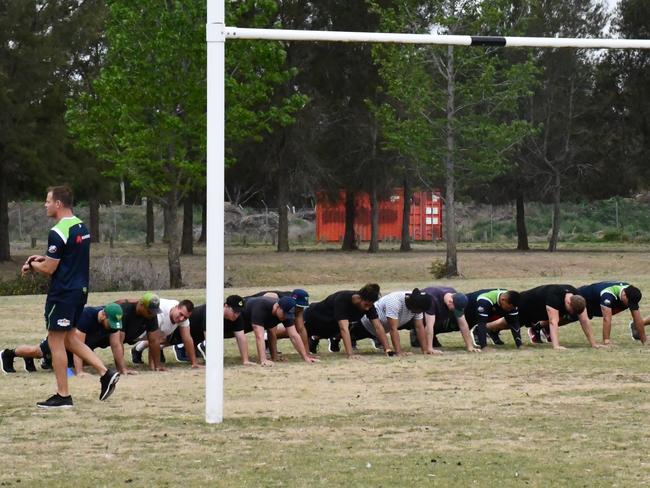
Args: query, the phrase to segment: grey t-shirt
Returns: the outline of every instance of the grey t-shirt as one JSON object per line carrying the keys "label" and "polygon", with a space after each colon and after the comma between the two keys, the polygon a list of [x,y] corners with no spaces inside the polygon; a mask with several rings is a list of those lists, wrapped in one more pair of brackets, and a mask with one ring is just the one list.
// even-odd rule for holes
{"label": "grey t-shirt", "polygon": [[[423,313],[416,314],[408,309],[405,302],[405,297],[408,291],[400,291],[388,294],[380,298],[374,305],[378,318],[387,333],[391,330],[388,323],[388,318],[397,319],[399,326],[403,326],[412,319],[423,319]],[[370,334],[375,335],[375,330],[368,316],[362,317],[362,324]]]}

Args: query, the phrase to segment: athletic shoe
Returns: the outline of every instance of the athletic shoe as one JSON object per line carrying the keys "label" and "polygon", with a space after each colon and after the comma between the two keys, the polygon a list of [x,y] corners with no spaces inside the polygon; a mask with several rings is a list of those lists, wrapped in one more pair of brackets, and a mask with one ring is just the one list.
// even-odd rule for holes
{"label": "athletic shoe", "polygon": [[16,371],[14,368],[13,363],[15,356],[14,350],[9,349],[5,349],[0,352],[0,367],[4,373],[8,374],[11,373],[15,373]]}
{"label": "athletic shoe", "polygon": [[132,362],[135,364],[143,364],[142,355],[142,351],[140,351],[136,350],[136,346],[133,346],[131,350],[131,354]]}
{"label": "athletic shoe", "polygon": [[176,361],[181,362],[189,362],[189,358],[187,354],[186,350],[183,344],[177,344],[173,346],[173,350]]}
{"label": "athletic shoe", "polygon": [[206,357],[206,345],[205,340],[197,345],[197,349],[205,361]]}
{"label": "athletic shoe", "polygon": [[534,326],[528,328],[528,333],[530,341],[535,344],[542,344],[541,331]]}
{"label": "athletic shoe", "polygon": [[516,328],[516,329],[511,327],[511,332],[517,348],[520,348],[522,345],[521,333],[521,329],[520,328]]}
{"label": "athletic shoe", "polygon": [[354,351],[358,351],[357,342],[356,340],[352,340],[351,342],[352,346],[352,350]]}
{"label": "athletic shoe", "polygon": [[340,339],[334,338],[330,338],[328,348],[329,352],[334,353],[336,353],[340,352]]}
{"label": "athletic shoe", "polygon": [[35,372],[37,371],[35,365],[33,358],[24,358],[24,367],[25,371],[30,373]]}
{"label": "athletic shoe", "polygon": [[640,341],[640,338],[637,330],[635,326],[634,325],[634,321],[630,321],[629,324],[630,334],[633,340],[638,341]]}
{"label": "athletic shoe", "polygon": [[375,350],[383,352],[384,350],[383,346],[382,346],[380,341],[376,338],[374,338],[372,339],[373,343],[373,347]]}
{"label": "athletic shoe", "polygon": [[499,335],[499,331],[490,331],[488,328],[487,333],[487,334],[490,339],[493,343],[494,345],[499,346],[506,344],[501,340],[501,339]]}
{"label": "athletic shoe", "polygon": [[548,342],[552,342],[550,328],[550,326],[546,326],[541,328],[541,336],[542,340]]}
{"label": "athletic shoe", "polygon": [[102,401],[107,399],[113,392],[118,381],[120,376],[118,372],[112,369],[108,369],[105,374],[100,377],[100,384],[101,386],[99,399]]}
{"label": "athletic shoe", "polygon": [[162,347],[160,350],[160,361],[162,364],[166,363],[166,358],[164,354]]}
{"label": "athletic shoe", "polygon": [[46,409],[63,408],[73,408],[73,403],[71,395],[64,397],[56,393],[46,400],[41,402],[37,402],[37,407]]}
{"label": "athletic shoe", "polygon": [[438,336],[434,336],[432,340],[432,347],[435,348],[439,348],[443,347],[441,343],[439,341],[437,337]]}
{"label": "athletic shoe", "polygon": [[309,348],[309,352],[312,354],[317,354],[319,345],[319,339],[313,336],[310,336],[308,340]]}
{"label": "athletic shoe", "polygon": [[45,370],[49,370],[53,369],[52,365],[51,358],[47,358],[45,357],[41,359],[40,364],[41,369]]}

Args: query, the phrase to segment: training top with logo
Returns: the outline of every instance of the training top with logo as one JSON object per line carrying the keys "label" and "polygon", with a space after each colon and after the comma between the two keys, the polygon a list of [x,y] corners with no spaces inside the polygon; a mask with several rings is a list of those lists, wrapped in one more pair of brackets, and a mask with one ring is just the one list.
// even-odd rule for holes
{"label": "training top with logo", "polygon": [[80,291],[87,295],[89,282],[90,235],[84,223],[75,216],[62,218],[48,233],[48,242],[47,257],[58,260],[59,264],[52,276],[48,296],[48,300],[64,300],[69,297],[76,297]]}
{"label": "training top with logo", "polygon": [[172,309],[178,305],[180,301],[169,299],[164,299],[160,298],[160,305],[161,313],[157,315],[158,327],[166,338],[171,335],[177,327],[190,327],[190,322],[188,318],[182,322],[176,324],[172,322],[170,313]]}
{"label": "training top with logo", "polygon": [[360,321],[365,314],[370,319],[377,318],[377,313],[375,308],[372,306],[368,312],[363,312],[352,303],[352,297],[358,292],[349,290],[343,290],[330,295],[320,302],[312,303],[305,313],[305,321],[309,323],[313,323],[325,325],[334,324],[338,326],[338,322],[342,320],[346,320],[351,323]]}
{"label": "training top with logo", "polygon": [[[375,311],[379,320],[387,333],[391,330],[388,322],[388,318],[396,319],[398,322],[398,326],[403,326],[413,319],[423,319],[423,313],[417,314],[409,310],[406,305],[405,300],[406,294],[411,293],[408,291],[393,292],[382,297],[374,304]],[[370,318],[366,314],[361,321],[366,330],[374,337],[375,335],[375,330]]]}
{"label": "training top with logo", "polygon": [[521,325],[532,326],[535,322],[548,320],[547,306],[557,310],[561,319],[565,318],[571,321],[576,320],[576,317],[569,315],[566,309],[564,300],[566,293],[578,294],[578,290],[574,286],[563,284],[553,284],[549,285],[544,285],[522,292],[520,296],[519,314]]}
{"label": "training top with logo", "polygon": [[260,297],[246,299],[244,308],[240,316],[243,317],[246,332],[252,330],[253,324],[262,326],[266,329],[270,329],[277,326],[280,322],[286,327],[294,326],[294,319],[286,319],[282,322],[272,313],[273,307],[277,300],[270,298]]}
{"label": "training top with logo", "polygon": [[122,324],[125,335],[123,343],[132,344],[143,338],[146,332],[152,332],[158,329],[158,320],[156,315],[149,319],[137,315],[137,303],[126,302],[120,304],[123,311]]}
{"label": "training top with logo", "polygon": [[428,315],[435,316],[434,328],[436,326],[440,327],[448,325],[449,320],[453,315],[448,308],[444,301],[444,296],[448,293],[458,293],[454,288],[446,287],[429,287],[422,290],[424,292],[428,294],[432,299],[430,308],[425,313]]}
{"label": "training top with logo", "polygon": [[596,316],[601,317],[602,313],[601,306],[612,309],[614,314],[629,308],[621,302],[621,293],[625,288],[629,286],[629,283],[618,281],[606,281],[583,286],[578,288],[578,294],[584,297],[586,301],[589,318]]}
{"label": "training top with logo", "polygon": [[500,307],[499,303],[499,299],[502,294],[507,293],[507,289],[484,289],[467,294],[468,304],[465,309],[465,316],[470,327],[477,324],[485,324],[503,317],[510,326],[518,326],[519,316],[518,308],[514,308],[512,312],[507,312]]}

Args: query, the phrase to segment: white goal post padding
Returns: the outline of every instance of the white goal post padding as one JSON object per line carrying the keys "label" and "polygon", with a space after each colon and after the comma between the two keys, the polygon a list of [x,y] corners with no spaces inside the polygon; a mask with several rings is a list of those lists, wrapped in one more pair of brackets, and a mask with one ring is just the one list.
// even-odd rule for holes
{"label": "white goal post padding", "polygon": [[207,0],[206,40],[207,44],[207,203],[206,284],[207,325],[206,356],[206,423],[219,423],[223,422],[223,349],[224,257],[224,182],[225,92],[224,88],[225,70],[225,40],[230,39],[249,39],[348,42],[366,42],[482,46],[605,49],[650,49],[650,40],[518,37],[441,35],[288,30],[274,29],[254,29],[230,27],[225,27],[225,0]]}

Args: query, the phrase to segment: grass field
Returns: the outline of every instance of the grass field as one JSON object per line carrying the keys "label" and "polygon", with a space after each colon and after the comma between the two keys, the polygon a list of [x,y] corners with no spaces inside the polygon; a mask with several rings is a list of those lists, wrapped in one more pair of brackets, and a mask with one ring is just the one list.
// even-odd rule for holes
{"label": "grass field", "polygon": [[[629,313],[615,316],[613,331],[614,348],[590,350],[577,324],[561,328],[559,337],[568,350],[554,353],[546,344],[514,350],[510,340],[506,347],[471,355],[463,351],[459,334],[440,335],[446,354],[432,357],[384,358],[371,351],[369,340],[361,343],[364,359],[354,362],[324,351],[321,362],[310,366],[299,361],[287,340],[280,345],[287,361],[268,368],[239,366],[235,343],[226,340],[225,421],[220,425],[204,424],[204,374],[171,361],[169,373],[146,372],[120,379],[115,395],[106,402],[98,402],[98,378],[94,375],[70,379],[76,408],[63,412],[38,410],[33,405],[53,392],[54,376],[43,370],[29,376],[16,359],[17,375],[0,375],[0,432],[7,448],[0,465],[0,486],[253,486],[607,486],[650,486],[650,461],[646,460],[649,406],[650,352],[628,338]],[[227,253],[227,267],[246,271],[246,284],[226,290],[243,294],[260,289],[306,286],[315,301],[340,288],[357,287],[375,275],[384,292],[433,284],[426,271],[432,255],[309,253],[296,253],[280,256],[259,250],[236,252]],[[636,251],[623,254],[598,252],[546,254],[466,253],[461,264],[466,279],[445,282],[467,292],[484,287],[503,285],[521,289],[544,283],[567,282],[578,285],[607,278],[626,279],[650,291],[646,253]],[[0,297],[0,348],[21,343],[36,343],[42,336],[43,297]],[[134,293],[91,294],[90,304],[101,304]],[[204,290],[183,290],[180,294],[201,302]],[[594,330],[599,338],[602,324],[595,322]],[[180,293],[160,292],[172,298]],[[109,351],[101,355],[110,362]]]}

